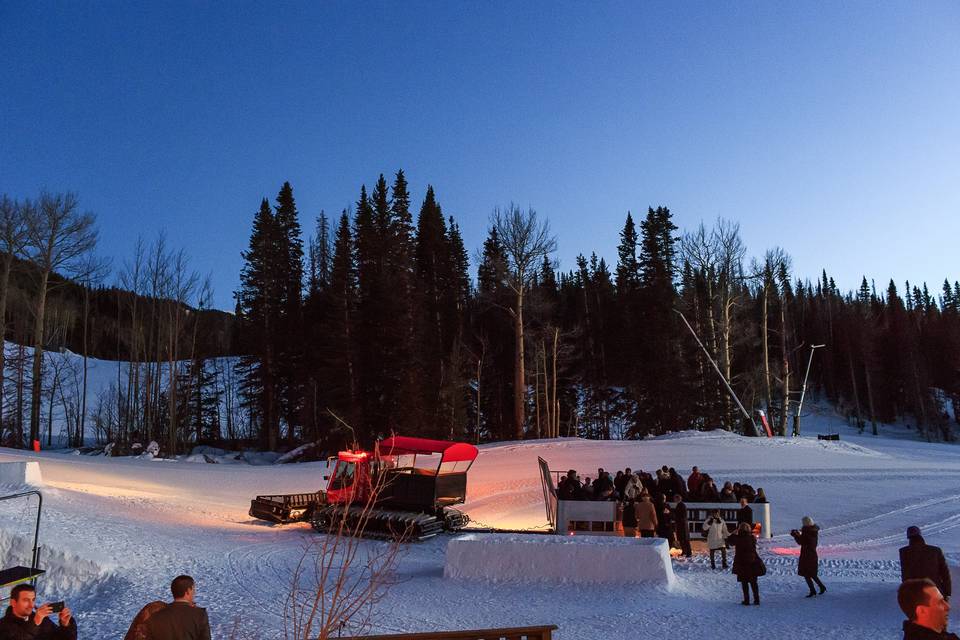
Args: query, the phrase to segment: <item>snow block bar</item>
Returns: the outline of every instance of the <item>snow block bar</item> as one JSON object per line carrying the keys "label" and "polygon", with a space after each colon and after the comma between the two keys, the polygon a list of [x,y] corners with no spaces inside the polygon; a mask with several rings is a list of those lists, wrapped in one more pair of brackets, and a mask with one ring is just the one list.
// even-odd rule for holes
{"label": "snow block bar", "polygon": [[29,485],[38,486],[42,486],[42,478],[39,463],[35,461],[27,461],[23,462],[4,462],[0,463],[0,484]]}
{"label": "snow block bar", "polygon": [[666,540],[657,538],[632,538],[580,535],[542,535],[469,533],[456,537],[447,546],[444,573],[446,578],[504,581],[550,581],[580,583],[644,583],[672,588],[676,583]]}

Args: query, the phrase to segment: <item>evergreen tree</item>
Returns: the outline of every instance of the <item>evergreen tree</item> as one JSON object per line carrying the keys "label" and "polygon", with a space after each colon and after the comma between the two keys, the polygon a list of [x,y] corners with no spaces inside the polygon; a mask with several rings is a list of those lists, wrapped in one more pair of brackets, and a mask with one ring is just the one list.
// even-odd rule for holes
{"label": "evergreen tree", "polygon": [[280,252],[283,299],[281,307],[279,346],[279,358],[277,364],[282,416],[287,428],[287,443],[291,446],[295,443],[301,422],[301,411],[303,403],[304,354],[303,333],[303,244],[297,210],[290,183],[285,181],[276,199],[275,216],[280,235]]}
{"label": "evergreen tree", "polygon": [[216,370],[206,358],[194,358],[187,367],[182,367],[179,373],[180,381],[178,387],[186,392],[178,396],[180,416],[178,423],[188,434],[192,434],[196,444],[215,443],[221,441],[220,424],[220,412],[221,394],[217,384]]}
{"label": "evergreen tree", "polygon": [[[341,215],[336,232],[330,274],[330,285],[327,292],[327,302],[322,311],[321,330],[321,355],[317,375],[322,400],[317,406],[317,423],[326,427],[325,432],[343,433],[341,420],[352,426],[361,424],[358,391],[358,370],[355,352],[356,345],[357,283],[354,261],[354,246],[348,213],[345,209]],[[350,445],[352,439],[346,433],[336,441],[341,445]]]}
{"label": "evergreen tree", "polygon": [[480,365],[479,374],[474,381],[478,388],[479,402],[474,404],[475,438],[480,439],[509,439],[513,432],[513,329],[509,317],[501,311],[511,303],[512,294],[505,284],[507,258],[495,228],[491,228],[483,246],[481,260],[478,266],[476,310],[473,315],[474,358]]}
{"label": "evergreen tree", "polygon": [[442,405],[441,390],[449,360],[448,355],[452,337],[448,322],[451,298],[454,292],[450,247],[448,243],[446,224],[432,187],[428,186],[427,192],[418,217],[415,257],[420,296],[419,302],[420,312],[418,320],[420,346],[417,350],[423,371],[422,383],[423,411],[429,426],[433,425],[433,435],[441,435],[440,426],[447,411]]}
{"label": "evergreen tree", "polygon": [[646,218],[641,224],[641,236],[639,296],[642,306],[638,320],[639,350],[644,366],[639,370],[631,388],[638,405],[638,413],[634,418],[633,434],[660,433],[677,429],[688,423],[684,408],[685,383],[681,359],[679,335],[674,312],[676,293],[674,286],[676,229],[668,208],[649,208]]}
{"label": "evergreen tree", "polygon": [[636,290],[640,277],[640,265],[637,258],[637,242],[638,238],[635,225],[630,212],[628,212],[624,226],[620,234],[621,241],[618,247],[618,261],[616,269],[616,285],[619,292],[623,294]]}
{"label": "evergreen tree", "polygon": [[383,376],[380,349],[383,342],[381,326],[387,316],[383,303],[382,283],[383,254],[385,218],[382,225],[378,223],[371,201],[367,194],[365,186],[362,186],[355,213],[354,230],[357,276],[357,329],[353,335],[358,371],[358,397],[362,411],[358,418],[358,424],[352,425],[358,439],[363,443],[370,441],[376,430],[385,420],[383,400],[386,384]]}
{"label": "evergreen tree", "polygon": [[280,270],[287,265],[282,232],[267,200],[263,199],[260,209],[255,216],[248,250],[243,253],[244,265],[241,274],[241,288],[237,295],[245,355],[240,361],[240,372],[243,379],[241,389],[244,403],[258,429],[262,444],[273,451],[278,445],[281,402],[278,393],[278,335],[280,331],[286,281],[286,274]]}

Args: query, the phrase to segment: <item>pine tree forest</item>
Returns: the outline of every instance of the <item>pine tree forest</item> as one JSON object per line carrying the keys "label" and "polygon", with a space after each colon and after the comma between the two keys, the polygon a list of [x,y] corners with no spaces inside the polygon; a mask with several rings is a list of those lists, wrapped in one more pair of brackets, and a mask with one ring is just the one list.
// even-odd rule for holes
{"label": "pine tree forest", "polygon": [[[252,209],[234,316],[210,309],[211,288],[163,237],[136,244],[116,273],[116,286],[105,287],[111,266],[95,258],[95,217],[81,212],[73,194],[0,201],[0,311],[7,343],[0,396],[4,445],[22,447],[51,436],[53,407],[66,418],[68,441],[79,447],[93,436],[125,453],[153,439],[163,454],[184,453],[197,443],[288,450],[311,442],[317,454],[393,434],[475,442],[575,436],[598,439],[631,439],[688,429],[724,429],[747,435],[765,434],[761,412],[774,436],[802,434],[801,395],[829,402],[860,430],[876,433],[881,424],[901,420],[927,440],[954,441],[960,406],[960,282],[947,280],[933,293],[926,283],[876,283],[864,277],[857,291],[841,291],[825,269],[815,281],[796,277],[787,248],[760,248],[762,255],[751,258],[736,222],[722,219],[691,230],[679,230],[668,207],[650,207],[641,217],[626,213],[613,266],[586,249],[566,271],[555,260],[557,241],[545,216],[512,204],[492,211],[486,237],[474,255],[467,251],[456,218],[444,212],[432,185],[419,204],[412,202],[405,174],[400,170],[389,181],[381,174],[370,190],[361,185],[354,206],[330,217],[323,211],[307,225],[290,183]],[[106,397],[87,398],[85,379],[88,356],[116,361],[117,383]],[[63,371],[43,352],[67,348],[84,357],[82,369]]]}

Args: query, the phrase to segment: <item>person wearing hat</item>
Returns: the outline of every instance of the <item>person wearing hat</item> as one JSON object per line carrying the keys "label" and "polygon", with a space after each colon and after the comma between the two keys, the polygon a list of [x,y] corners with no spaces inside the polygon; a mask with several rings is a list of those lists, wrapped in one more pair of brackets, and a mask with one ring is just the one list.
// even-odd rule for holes
{"label": "person wearing hat", "polygon": [[899,549],[902,582],[912,579],[928,578],[936,584],[944,598],[950,598],[952,592],[951,577],[942,550],[938,547],[926,544],[918,526],[910,526],[907,530],[908,545]]}

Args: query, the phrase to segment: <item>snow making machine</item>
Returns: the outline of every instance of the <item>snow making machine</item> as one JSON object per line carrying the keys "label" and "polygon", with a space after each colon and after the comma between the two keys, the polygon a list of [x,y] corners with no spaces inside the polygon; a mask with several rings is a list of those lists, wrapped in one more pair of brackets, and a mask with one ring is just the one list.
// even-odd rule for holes
{"label": "snow making machine", "polygon": [[468,524],[470,517],[452,506],[464,503],[466,496],[467,472],[479,453],[471,444],[418,438],[394,436],[378,443],[373,452],[359,451],[343,451],[338,454],[332,474],[325,477],[327,488],[318,492],[281,495],[261,495],[252,500],[249,513],[253,517],[275,523],[307,521],[319,532],[338,531],[342,524],[353,530],[356,523],[365,520],[362,534],[366,537],[423,540],[445,531],[458,531]]}

